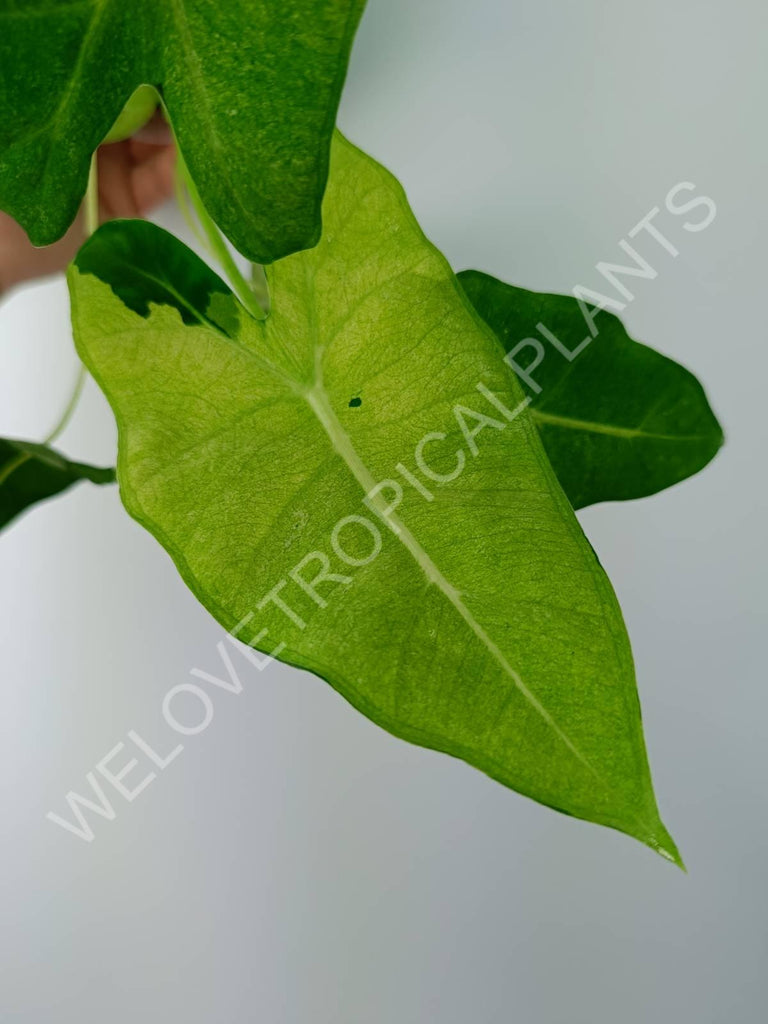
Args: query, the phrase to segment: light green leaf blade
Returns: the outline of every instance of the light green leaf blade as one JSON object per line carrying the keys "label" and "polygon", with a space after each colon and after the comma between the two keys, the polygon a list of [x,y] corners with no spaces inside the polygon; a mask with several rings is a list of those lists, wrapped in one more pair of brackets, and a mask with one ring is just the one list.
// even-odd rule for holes
{"label": "light green leaf blade", "polygon": [[316,242],[320,231],[320,206],[327,173],[329,143],[353,37],[365,0],[225,0],[74,0],[52,4],[51,0],[0,0],[0,205],[23,225],[35,245],[49,244],[62,236],[73,220],[86,187],[90,156],[107,134],[134,90],[143,83],[156,86],[161,92],[185,160],[211,215],[239,250],[256,262],[267,262]]}
{"label": "light green leaf blade", "polygon": [[[696,377],[679,364],[631,338],[616,315],[603,311],[595,315],[596,337],[592,336],[577,300],[570,296],[533,292],[507,284],[479,271],[467,270],[457,275],[475,309],[493,330],[508,353],[528,338],[535,342],[521,349],[515,360],[521,368],[529,367],[542,351],[543,358],[522,383],[531,400],[531,412],[557,476],[575,509],[598,502],[636,498],[654,494],[702,470],[714,457],[723,443],[723,432]],[[553,337],[568,353],[561,352],[548,335]]]}
{"label": "light green leaf blade", "polygon": [[[263,323],[249,318],[179,242],[150,224],[108,223],[84,246],[69,273],[77,348],[116,412],[119,430],[118,476],[124,505],[169,551],[188,585],[220,622],[257,648],[324,677],[357,708],[397,736],[462,758],[519,792],[567,813],[623,830],[679,863],[676,849],[659,818],[648,771],[629,644],[615,596],[551,470],[515,379],[501,359],[498,341],[474,313],[446,262],[421,233],[393,176],[339,137],[335,143],[320,246],[270,267],[271,314]],[[144,304],[122,302],[126,281],[137,287],[150,244],[155,255]],[[376,483],[398,480],[403,499],[391,517],[385,513],[398,494],[390,484],[371,498]],[[460,451],[464,469],[451,481]],[[161,290],[156,270],[168,267]],[[425,436],[422,464],[414,455]]]}
{"label": "light green leaf blade", "polygon": [[114,469],[100,468],[72,461],[47,445],[14,439],[0,438],[0,530],[6,526],[21,513],[31,506],[59,494],[81,480],[87,480],[97,484],[105,484],[115,482]]}

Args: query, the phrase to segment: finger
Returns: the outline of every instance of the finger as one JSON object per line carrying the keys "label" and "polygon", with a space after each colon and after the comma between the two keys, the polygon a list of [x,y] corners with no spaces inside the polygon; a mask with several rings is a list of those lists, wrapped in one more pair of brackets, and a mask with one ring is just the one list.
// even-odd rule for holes
{"label": "finger", "polygon": [[6,214],[0,212],[0,292],[25,281],[43,277],[63,270],[75,254],[84,239],[82,211],[63,238],[51,245],[40,248],[32,246],[25,231]]}
{"label": "finger", "polygon": [[131,175],[131,189],[135,206],[138,211],[137,215],[142,216],[173,195],[176,158],[176,146],[168,145],[164,147],[155,147],[155,152],[142,162],[133,168]]}
{"label": "finger", "polygon": [[124,141],[102,147],[98,153],[98,175],[100,210],[100,219],[110,219],[118,217],[136,217],[138,213],[131,186],[132,163],[128,141]]}
{"label": "finger", "polygon": [[133,139],[146,144],[159,145],[169,145],[173,140],[172,132],[169,125],[160,109],[158,109],[149,122],[140,129],[134,134]]}
{"label": "finger", "polygon": [[103,219],[141,217],[173,194],[174,186],[175,146],[150,145],[127,140],[122,142],[103,147],[99,152],[99,178],[100,214]]}
{"label": "finger", "polygon": [[129,142],[129,150],[131,162],[135,165],[142,164],[157,154],[160,148],[166,148],[173,143],[168,143],[162,146],[157,143],[145,142],[133,137]]}

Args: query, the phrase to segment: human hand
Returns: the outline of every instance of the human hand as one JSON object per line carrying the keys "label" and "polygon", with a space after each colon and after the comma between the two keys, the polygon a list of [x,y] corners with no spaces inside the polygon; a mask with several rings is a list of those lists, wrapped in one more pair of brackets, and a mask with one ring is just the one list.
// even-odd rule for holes
{"label": "human hand", "polygon": [[[167,124],[158,116],[129,139],[99,147],[98,158],[99,219],[142,217],[173,194],[176,153]],[[72,259],[85,238],[84,214],[82,210],[64,237],[52,245],[39,248],[32,245],[22,227],[7,214],[0,212],[0,293],[26,281],[63,271]]]}

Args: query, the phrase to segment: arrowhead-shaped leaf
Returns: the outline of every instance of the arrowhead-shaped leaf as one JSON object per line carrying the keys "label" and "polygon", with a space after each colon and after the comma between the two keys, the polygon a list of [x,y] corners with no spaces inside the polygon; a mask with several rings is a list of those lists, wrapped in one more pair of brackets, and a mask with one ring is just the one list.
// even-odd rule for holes
{"label": "arrowhead-shaped leaf", "polygon": [[498,341],[475,314],[445,260],[423,237],[393,176],[343,140],[335,142],[320,245],[269,267],[271,315],[262,323],[247,316],[222,282],[176,240],[153,225],[137,222],[108,223],[84,246],[70,272],[74,330],[80,353],[108,397],[119,425],[118,477],[125,506],[169,550],[186,582],[211,612],[252,646],[322,676],[362,712],[399,737],[461,757],[510,787],[564,812],[623,830],[676,861],[676,849],[659,818],[648,771],[629,644],[615,596],[552,472],[514,376],[503,362]]}
{"label": "arrowhead-shaped leaf", "polygon": [[320,205],[326,179],[330,138],[353,37],[365,0],[233,0],[88,0],[53,3],[49,0],[5,0],[0,6],[0,207],[16,217],[36,245],[49,244],[63,235],[75,216],[86,187],[90,156],[106,135],[134,90],[143,82],[160,88],[185,161],[209,210],[225,234],[249,258],[264,263],[316,242],[320,229]]}
{"label": "arrowhead-shaped leaf", "polygon": [[679,364],[629,337],[619,318],[605,311],[586,317],[575,297],[539,293],[508,285],[486,274],[471,269],[457,275],[470,301],[510,354],[519,349],[513,360],[525,373],[519,377],[531,401],[530,411],[559,480],[575,509],[602,501],[636,498],[656,493],[698,472],[711,461],[723,443],[723,432],[697,379]]}
{"label": "arrowhead-shaped leaf", "polygon": [[32,442],[0,438],[0,530],[28,507],[60,493],[82,479],[98,484],[114,483],[116,473],[111,469],[103,469],[71,461],[50,447]]}

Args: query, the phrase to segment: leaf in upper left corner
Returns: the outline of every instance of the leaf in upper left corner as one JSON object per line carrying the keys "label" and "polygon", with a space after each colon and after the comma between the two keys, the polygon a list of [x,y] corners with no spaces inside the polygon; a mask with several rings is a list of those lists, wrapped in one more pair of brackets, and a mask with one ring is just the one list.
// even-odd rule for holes
{"label": "leaf in upper left corner", "polygon": [[115,481],[114,469],[96,467],[71,461],[54,449],[43,444],[15,439],[0,438],[0,530],[29,507],[61,493],[79,481],[86,480],[96,484],[107,484]]}
{"label": "leaf in upper left corner", "polygon": [[160,91],[182,153],[207,209],[227,237],[248,258],[263,264],[316,243],[320,230],[320,206],[327,176],[330,141],[352,42],[366,0],[162,0],[76,0],[0,0],[0,206],[23,225],[35,245],[48,245],[62,236],[74,219],[86,188],[90,159],[139,85],[152,85]]}

